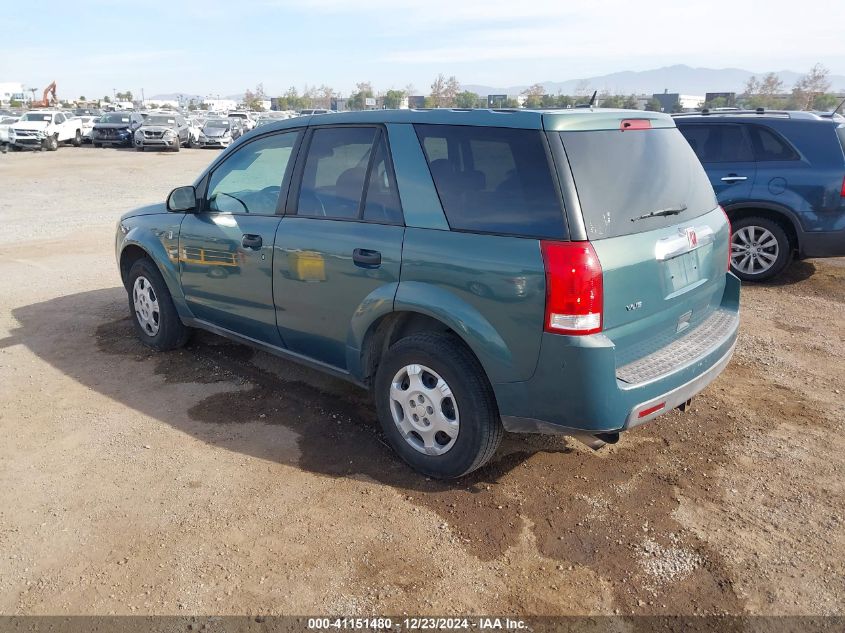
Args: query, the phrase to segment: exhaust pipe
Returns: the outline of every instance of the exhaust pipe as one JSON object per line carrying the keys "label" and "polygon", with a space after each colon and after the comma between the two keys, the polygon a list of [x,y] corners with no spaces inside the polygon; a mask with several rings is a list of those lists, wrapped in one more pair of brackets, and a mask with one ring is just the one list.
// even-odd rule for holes
{"label": "exhaust pipe", "polygon": [[619,438],[619,433],[599,433],[594,435],[588,434],[582,434],[572,435],[574,438],[590,448],[596,451],[608,444],[614,444],[618,442]]}

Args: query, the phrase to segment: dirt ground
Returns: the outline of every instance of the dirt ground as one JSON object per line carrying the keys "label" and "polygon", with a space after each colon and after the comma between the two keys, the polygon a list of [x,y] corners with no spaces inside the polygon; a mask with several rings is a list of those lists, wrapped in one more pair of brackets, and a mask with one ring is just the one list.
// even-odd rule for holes
{"label": "dirt ground", "polygon": [[745,286],[739,350],[726,372],[683,414],[674,412],[624,436],[618,444],[595,453],[566,438],[510,435],[489,467],[455,484],[425,480],[397,461],[382,439],[367,394],[341,382],[204,333],[179,352],[154,355],[133,336],[113,254],[115,220],[129,207],[161,200],[172,186],[190,183],[216,153],[191,150],[170,154],[63,147],[57,152],[0,155],[0,613],[7,614],[597,614],[844,614],[845,600],[845,259],[796,262],[776,285]]}

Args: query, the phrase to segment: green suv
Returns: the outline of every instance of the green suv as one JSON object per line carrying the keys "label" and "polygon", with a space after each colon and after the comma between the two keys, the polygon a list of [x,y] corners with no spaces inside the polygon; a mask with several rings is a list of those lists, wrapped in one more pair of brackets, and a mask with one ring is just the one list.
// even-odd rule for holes
{"label": "green suv", "polygon": [[566,111],[456,110],[354,112],[297,118],[260,127],[225,150],[192,185],[175,189],[165,203],[128,212],[119,222],[115,251],[138,335],[149,347],[165,351],[185,344],[191,328],[201,328],[344,378],[370,390],[386,437],[403,460],[430,477],[461,477],[490,460],[505,431],[570,434],[595,448],[618,439],[620,433],[685,404],[723,371],[734,349],[738,326],[739,280],[728,271],[730,225],[697,158],[669,116],[647,112],[575,109]]}

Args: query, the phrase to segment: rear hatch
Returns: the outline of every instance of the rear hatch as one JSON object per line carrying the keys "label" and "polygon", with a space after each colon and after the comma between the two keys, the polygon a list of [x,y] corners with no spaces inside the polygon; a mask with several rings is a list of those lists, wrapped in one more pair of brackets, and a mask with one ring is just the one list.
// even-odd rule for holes
{"label": "rear hatch", "polygon": [[656,379],[693,360],[720,343],[720,334],[730,330],[736,311],[721,309],[728,255],[730,226],[718,204],[707,176],[695,154],[668,116],[624,111],[599,115],[598,126],[556,127],[562,144],[571,172],[561,174],[562,181],[574,182],[579,209],[569,209],[570,222],[583,220],[583,227],[576,227],[591,243],[601,264],[603,289],[602,332],[615,344],[618,379],[634,385]]}

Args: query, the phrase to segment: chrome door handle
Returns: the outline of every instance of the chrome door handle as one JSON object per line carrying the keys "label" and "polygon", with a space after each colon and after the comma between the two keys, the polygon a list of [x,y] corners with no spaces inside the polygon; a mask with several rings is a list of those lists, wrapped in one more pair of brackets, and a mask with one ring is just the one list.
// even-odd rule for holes
{"label": "chrome door handle", "polygon": [[727,175],[729,176],[722,177],[720,181],[727,182],[733,182],[746,181],[747,177],[743,176],[733,175]]}

